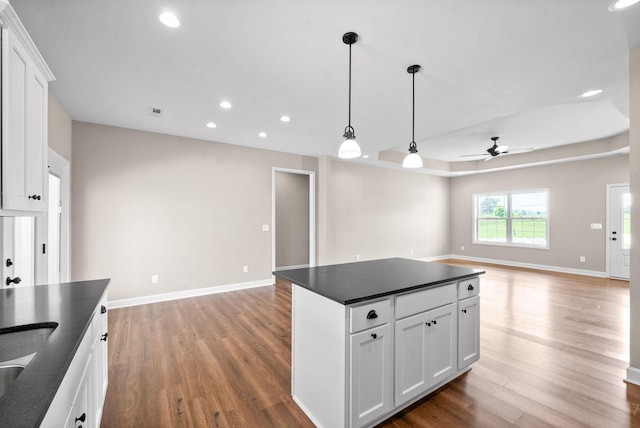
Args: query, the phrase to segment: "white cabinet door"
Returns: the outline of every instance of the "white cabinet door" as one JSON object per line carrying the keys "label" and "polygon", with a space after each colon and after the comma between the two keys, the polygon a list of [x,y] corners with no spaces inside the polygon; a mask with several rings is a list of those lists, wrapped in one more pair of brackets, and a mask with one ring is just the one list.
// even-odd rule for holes
{"label": "white cabinet door", "polygon": [[388,324],[356,334],[350,336],[350,375],[351,427],[359,427],[369,423],[391,410],[392,406],[392,373],[391,369],[392,347],[391,326]]}
{"label": "white cabinet door", "polygon": [[395,340],[395,402],[396,406],[400,405],[421,394],[456,372],[456,321],[455,312],[456,304],[454,303],[401,320],[396,321]]}
{"label": "white cabinet door", "polygon": [[459,301],[458,314],[458,369],[463,369],[479,359],[480,352],[479,339],[479,296]]}
{"label": "white cabinet door", "polygon": [[91,417],[89,404],[90,402],[92,385],[91,360],[91,356],[90,354],[74,399],[72,407],[68,415],[64,428],[86,428],[91,426]]}
{"label": "white cabinet door", "polygon": [[429,387],[441,382],[456,372],[457,343],[456,338],[457,328],[456,305],[455,303],[427,312],[427,330],[429,338],[427,355],[429,370]]}
{"label": "white cabinet door", "polygon": [[422,313],[395,322],[395,404],[399,405],[417,396],[428,388],[427,355],[427,346],[428,336],[426,331],[427,313]]}
{"label": "white cabinet door", "polygon": [[45,190],[48,178],[46,170],[48,103],[48,83],[18,39],[8,29],[2,28],[2,189],[2,210],[46,211]]}

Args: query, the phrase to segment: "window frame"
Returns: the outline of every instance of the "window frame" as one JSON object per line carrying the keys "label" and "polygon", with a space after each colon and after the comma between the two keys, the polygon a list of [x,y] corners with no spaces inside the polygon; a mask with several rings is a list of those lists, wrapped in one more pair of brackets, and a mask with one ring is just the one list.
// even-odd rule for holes
{"label": "window frame", "polygon": [[[473,238],[472,243],[478,245],[484,245],[525,248],[550,250],[550,223],[549,188],[536,188],[532,189],[475,193],[472,195],[473,201],[473,212],[472,216],[473,228]],[[547,213],[546,218],[546,244],[541,244],[523,243],[513,242],[512,231],[513,233],[512,220],[522,218],[522,217],[512,217],[512,199],[513,195],[529,194],[527,193],[545,193]],[[506,222],[506,242],[479,240],[478,237],[479,203],[479,198],[493,196],[499,197],[506,196],[506,205],[505,210],[507,215],[503,218]],[[524,217],[527,218],[536,218],[534,217]]]}

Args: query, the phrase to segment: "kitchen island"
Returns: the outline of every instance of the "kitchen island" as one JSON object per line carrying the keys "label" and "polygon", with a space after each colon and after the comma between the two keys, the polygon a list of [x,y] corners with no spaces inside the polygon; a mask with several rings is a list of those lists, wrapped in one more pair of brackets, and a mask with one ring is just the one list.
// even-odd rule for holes
{"label": "kitchen island", "polygon": [[276,271],[275,275],[292,283],[292,397],[316,425],[322,427],[358,427],[374,425],[398,412],[469,370],[471,364],[479,359],[479,277],[484,271],[443,264],[396,258],[299,269]]}

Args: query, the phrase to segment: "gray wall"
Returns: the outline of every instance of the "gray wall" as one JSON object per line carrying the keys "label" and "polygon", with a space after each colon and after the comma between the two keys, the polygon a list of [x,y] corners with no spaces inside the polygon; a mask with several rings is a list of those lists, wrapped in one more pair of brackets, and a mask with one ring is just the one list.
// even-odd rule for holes
{"label": "gray wall", "polygon": [[386,169],[350,163],[328,158],[321,158],[319,162],[319,251],[318,258],[319,264],[339,263],[356,261],[357,254],[363,260],[391,257],[424,258],[449,254],[449,179],[404,170]]}
{"label": "gray wall", "polygon": [[[111,277],[110,299],[120,299],[269,279],[271,275],[271,232],[262,232],[262,224],[271,224],[272,167],[317,171],[318,203],[318,260],[320,264],[354,261],[357,253],[362,260],[385,257],[432,257],[449,253],[449,179],[403,171],[384,169],[324,158],[320,159],[73,121],[72,280]],[[159,284],[151,284],[152,274],[159,274]],[[242,273],[242,265],[249,265],[249,273]]]}
{"label": "gray wall", "polygon": [[309,182],[310,178],[308,175],[277,171],[275,175],[276,227],[276,267],[283,267],[309,265]]}
{"label": "gray wall", "polygon": [[[313,158],[86,123],[73,122],[73,155],[72,210],[73,220],[72,259],[72,280],[111,277],[110,296],[112,300],[260,280],[271,279],[271,232],[262,232],[262,224],[271,224],[272,166],[316,171],[317,160]],[[159,284],[151,284],[152,274],[159,274]],[[249,265],[249,273],[243,273],[242,265]]]}
{"label": "gray wall", "polygon": [[[585,270],[604,272],[606,268],[606,184],[629,183],[629,155],[620,156],[551,165],[453,178],[451,182],[451,253],[457,255]],[[535,249],[473,244],[473,193],[527,190],[549,188],[549,249]],[[602,223],[603,230],[590,230],[590,223]],[[586,263],[579,262],[580,256],[586,256]]]}
{"label": "gray wall", "polygon": [[59,103],[51,91],[49,91],[48,98],[48,146],[70,162],[72,158],[72,124],[71,119]]}

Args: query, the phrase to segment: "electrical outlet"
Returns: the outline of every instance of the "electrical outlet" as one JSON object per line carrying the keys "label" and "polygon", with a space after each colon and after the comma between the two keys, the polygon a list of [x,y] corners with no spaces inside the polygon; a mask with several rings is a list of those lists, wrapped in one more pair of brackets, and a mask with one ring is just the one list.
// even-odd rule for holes
{"label": "electrical outlet", "polygon": [[155,274],[154,273],[151,277],[151,283],[154,284],[158,284],[159,282],[159,275]]}
{"label": "electrical outlet", "polygon": [[580,262],[584,262],[582,263],[586,262],[586,257],[584,256],[580,256]]}
{"label": "electrical outlet", "polygon": [[460,251],[464,251],[465,247],[462,245],[460,249],[462,250]]}
{"label": "electrical outlet", "polygon": [[360,261],[360,257],[359,254],[356,254],[356,261]]}
{"label": "electrical outlet", "polygon": [[243,273],[248,273],[249,269],[248,265],[244,265],[243,268]]}

